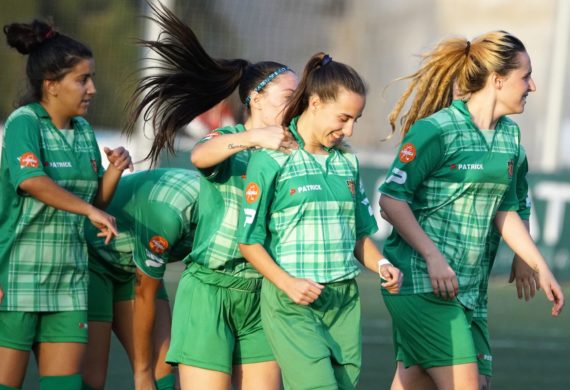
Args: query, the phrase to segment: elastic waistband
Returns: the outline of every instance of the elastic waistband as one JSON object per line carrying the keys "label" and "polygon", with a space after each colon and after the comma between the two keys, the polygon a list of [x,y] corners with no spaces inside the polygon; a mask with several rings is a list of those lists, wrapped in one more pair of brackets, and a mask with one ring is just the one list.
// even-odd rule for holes
{"label": "elastic waistband", "polygon": [[214,285],[219,287],[253,292],[260,291],[262,283],[262,278],[243,278],[234,276],[210,269],[197,263],[189,263],[183,273],[193,276],[205,284]]}

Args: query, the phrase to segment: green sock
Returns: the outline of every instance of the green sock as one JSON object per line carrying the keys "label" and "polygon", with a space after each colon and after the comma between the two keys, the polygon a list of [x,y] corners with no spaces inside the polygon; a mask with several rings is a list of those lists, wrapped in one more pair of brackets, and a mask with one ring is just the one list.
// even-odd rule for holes
{"label": "green sock", "polygon": [[155,381],[156,386],[157,390],[173,390],[176,382],[174,374],[169,374]]}
{"label": "green sock", "polygon": [[82,390],[82,382],[80,374],[74,374],[76,375],[58,376],[46,376],[40,377],[40,390]]}
{"label": "green sock", "polygon": [[18,390],[21,388],[11,387],[6,385],[0,384],[0,390]]}

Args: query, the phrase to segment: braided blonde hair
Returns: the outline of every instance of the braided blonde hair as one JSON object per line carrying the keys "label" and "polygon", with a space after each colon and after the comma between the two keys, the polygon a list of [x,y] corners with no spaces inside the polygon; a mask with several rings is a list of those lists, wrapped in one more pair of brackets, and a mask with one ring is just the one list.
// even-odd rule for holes
{"label": "braided blonde hair", "polygon": [[400,118],[401,132],[403,136],[408,132],[413,123],[438,111],[450,105],[453,99],[458,97],[465,98],[483,88],[490,74],[494,72],[502,76],[519,66],[518,53],[527,51],[519,39],[504,31],[494,31],[482,35],[476,38],[471,42],[464,38],[451,38],[443,40],[432,50],[422,55],[422,65],[419,70],[412,74],[395,80],[412,80],[389,114],[389,121],[393,135],[396,131],[396,122],[410,96],[414,94],[410,107]]}

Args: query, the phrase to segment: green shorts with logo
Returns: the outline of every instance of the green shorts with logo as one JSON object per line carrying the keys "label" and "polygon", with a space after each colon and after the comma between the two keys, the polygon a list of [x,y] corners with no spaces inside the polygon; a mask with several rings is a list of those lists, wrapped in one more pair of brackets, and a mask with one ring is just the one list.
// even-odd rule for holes
{"label": "green shorts with logo", "polygon": [[477,361],[475,348],[471,331],[471,325],[472,310],[468,310],[456,300],[449,301],[436,297],[432,292],[423,294],[393,295],[383,294],[384,301],[392,317],[393,335],[396,360],[403,362],[406,368],[411,366],[418,365],[422,368],[426,368],[472,363]]}
{"label": "green shorts with logo", "polygon": [[318,299],[308,306],[296,304],[283,292],[267,280],[263,281],[261,304],[262,320],[267,337],[282,371],[285,388],[294,390],[309,389],[355,389],[360,374],[361,362],[361,349],[360,300],[356,280],[350,280],[326,284]]}
{"label": "green shorts with logo", "polygon": [[477,356],[478,370],[480,375],[492,376],[492,363],[493,359],[490,344],[490,339],[488,327],[487,318],[481,317],[472,317],[471,330]]}
{"label": "green shorts with logo", "polygon": [[79,311],[47,312],[32,312],[0,311],[0,347],[4,347],[19,350],[28,351],[32,349],[33,344],[45,342],[54,343],[87,343],[88,337],[87,311],[81,310]]}
{"label": "green shorts with logo", "polygon": [[190,263],[183,273],[178,287],[174,306],[170,348],[166,357],[167,362],[175,365],[180,364],[218,371],[231,374],[234,365],[272,361],[274,357],[268,344],[261,324],[259,300],[261,287],[261,279],[247,279],[217,272],[195,263]]}
{"label": "green shorts with logo", "polygon": [[[113,322],[113,307],[116,302],[134,300],[136,279],[135,274],[118,268],[95,257],[90,252],[89,267],[88,313],[88,321]],[[168,300],[168,296],[162,281],[156,295],[156,299]]]}

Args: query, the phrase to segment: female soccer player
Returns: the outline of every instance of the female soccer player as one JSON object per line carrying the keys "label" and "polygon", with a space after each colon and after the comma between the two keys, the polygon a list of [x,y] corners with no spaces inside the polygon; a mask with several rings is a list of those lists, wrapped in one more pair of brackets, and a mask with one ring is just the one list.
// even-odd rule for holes
{"label": "female soccer player", "polygon": [[107,243],[117,234],[114,218],[99,209],[106,206],[124,169],[131,166],[130,155],[122,147],[115,150],[105,149],[111,165],[105,172],[101,165],[101,158],[92,128],[83,118],[95,93],[93,55],[85,45],[57,31],[49,24],[37,20],[30,24],[13,23],[4,27],[8,44],[29,57],[27,63],[29,93],[6,121],[1,163],[0,206],[0,286],[4,295],[0,305],[0,388],[20,388],[25,374],[30,350],[34,349],[37,358],[42,389],[81,389],[80,364],[87,340],[87,252],[83,236],[84,215],[97,227]]}
{"label": "female soccer player", "polygon": [[192,153],[192,162],[201,172],[197,227],[192,252],[184,261],[187,265],[179,284],[174,308],[171,346],[167,354],[167,361],[178,365],[182,389],[229,389],[232,384],[237,389],[278,389],[280,385],[280,373],[260,323],[259,300],[261,277],[240,254],[237,241],[239,209],[245,185],[245,174],[252,147],[265,147],[275,149],[294,146],[285,129],[280,127],[282,109],[297,85],[297,76],[284,65],[272,62],[250,63],[243,59],[229,60],[213,59],[203,49],[191,29],[166,8],[155,9],[156,20],[162,28],[161,40],[146,42],[147,46],[156,51],[163,60],[160,73],[141,80],[138,92],[148,92],[140,103],[135,103],[132,124],[141,113],[153,121],[156,134],[150,157],[155,162],[164,146],[171,146],[176,133],[196,116],[215,105],[239,87],[240,100],[246,105],[249,116],[245,123],[216,130],[200,141]]}
{"label": "female soccer player", "polygon": [[[486,250],[486,240],[494,222],[509,246],[539,274],[540,284],[549,299],[554,302],[552,314],[557,316],[565,303],[562,291],[528,233],[516,211],[519,205],[515,185],[516,169],[520,156],[520,134],[518,126],[505,115],[523,112],[527,95],[535,90],[529,55],[519,39],[503,31],[496,31],[479,36],[471,42],[460,38],[443,40],[435,49],[424,56],[423,66],[410,77],[411,83],[396,105],[389,118],[392,128],[410,94],[415,93],[409,111],[403,116],[402,129],[404,136],[399,152],[380,191],[380,204],[395,228],[385,244],[384,253],[409,276],[405,280],[399,295],[384,295],[385,302],[392,316],[397,365],[392,389],[438,388],[443,389],[476,389],[478,381],[475,350],[469,324],[479,295],[479,286],[485,272],[481,264]],[[452,101],[454,81],[462,99]]]}
{"label": "female soccer player", "polygon": [[290,154],[264,149],[253,154],[248,166],[240,227],[240,248],[245,257],[267,279],[263,281],[261,304],[263,326],[283,374],[286,389],[354,389],[359,377],[361,360],[360,302],[355,277],[361,272],[356,259],[385,279],[383,286],[392,293],[398,292],[401,281],[401,273],[384,259],[370,237],[378,228],[360,183],[357,159],[343,143],[344,138],[352,135],[355,124],[364,109],[366,89],[361,77],[349,66],[332,60],[330,56],[318,53],[307,62],[299,88],[291,99],[283,120],[300,146]]}
{"label": "female soccer player", "polygon": [[86,226],[86,236],[89,252],[89,269],[90,273],[88,309],[89,329],[89,342],[82,372],[83,381],[94,389],[104,389],[107,372],[111,330],[115,332],[128,354],[133,370],[136,389],[152,388],[156,382],[156,389],[174,389],[175,379],[171,366],[164,361],[170,341],[171,313],[167,295],[162,280],[168,263],[182,260],[191,250],[195,226],[196,208],[199,190],[199,176],[197,172],[183,169],[155,169],[139,172],[122,178],[107,211],[115,216],[120,236],[107,246],[94,228]]}

